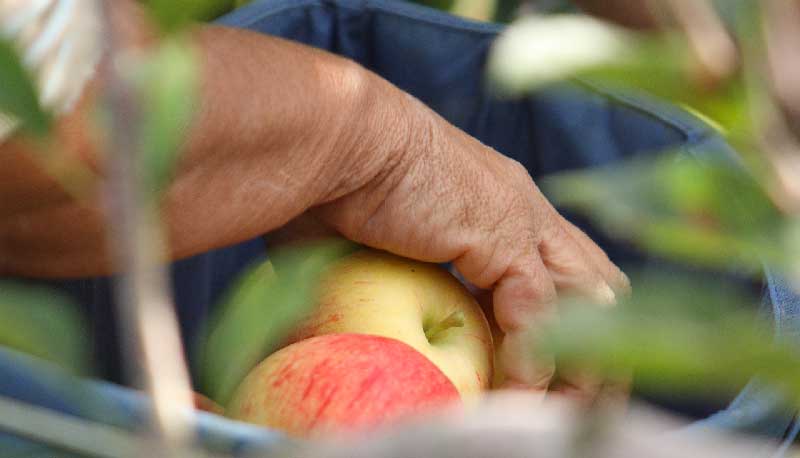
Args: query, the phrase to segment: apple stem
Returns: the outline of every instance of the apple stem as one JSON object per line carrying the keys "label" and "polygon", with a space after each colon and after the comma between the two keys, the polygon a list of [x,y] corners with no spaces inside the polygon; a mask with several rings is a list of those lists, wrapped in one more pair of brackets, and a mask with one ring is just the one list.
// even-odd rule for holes
{"label": "apple stem", "polygon": [[437,335],[448,329],[456,327],[463,327],[465,322],[464,315],[461,310],[456,310],[442,320],[425,330],[425,335],[429,342],[435,339]]}

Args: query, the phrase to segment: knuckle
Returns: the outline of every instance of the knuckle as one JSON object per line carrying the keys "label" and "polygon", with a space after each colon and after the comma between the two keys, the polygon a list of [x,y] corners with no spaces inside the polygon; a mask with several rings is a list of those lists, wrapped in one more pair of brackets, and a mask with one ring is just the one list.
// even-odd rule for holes
{"label": "knuckle", "polygon": [[516,160],[504,156],[507,162],[506,163],[509,168],[511,177],[524,182],[532,181],[532,179],[527,168],[520,162]]}
{"label": "knuckle", "polygon": [[558,297],[556,288],[546,269],[535,259],[526,259],[515,264],[505,272],[505,281],[514,283],[500,285],[505,289],[501,297],[497,297],[495,301],[495,317],[498,324],[504,331],[508,332],[525,330],[535,324],[538,320],[545,319],[553,313],[553,306],[556,302]]}
{"label": "knuckle", "polygon": [[513,174],[517,177],[522,177],[530,179],[530,175],[527,168],[520,162],[507,156],[502,156],[506,161],[506,163]]}
{"label": "knuckle", "polygon": [[506,377],[519,381],[531,387],[545,388],[555,374],[556,367],[552,356],[534,353],[530,350],[536,341],[535,336],[526,331],[508,333],[501,346],[499,355]]}

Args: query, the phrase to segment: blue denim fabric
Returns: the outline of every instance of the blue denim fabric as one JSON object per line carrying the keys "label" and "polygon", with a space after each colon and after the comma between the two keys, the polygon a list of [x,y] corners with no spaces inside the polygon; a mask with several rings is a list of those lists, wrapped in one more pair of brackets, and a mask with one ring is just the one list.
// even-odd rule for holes
{"label": "blue denim fabric", "polygon": [[[524,164],[535,178],[555,171],[597,166],[671,147],[681,148],[688,157],[700,159],[708,155],[733,157],[729,148],[711,129],[677,108],[636,95],[574,83],[530,97],[511,100],[494,100],[487,89],[483,70],[487,53],[501,27],[466,21],[442,13],[393,0],[261,0],[224,17],[219,23],[282,37],[319,47],[354,59],[425,102],[444,117],[492,147]],[[88,419],[135,429],[146,415],[146,401],[136,394],[118,386],[95,382],[82,383],[94,399],[90,408],[75,401],[72,395],[42,384],[42,377],[11,353],[0,351],[0,394]],[[250,263],[265,256],[265,245],[258,239],[173,263],[172,278],[182,328],[190,354],[200,325],[233,278]],[[781,400],[754,379],[728,407],[695,424],[693,428],[717,427],[758,432],[789,441],[797,434],[793,411],[784,411]],[[100,375],[118,381],[121,370],[115,348],[109,278],[46,283],[67,291],[86,307],[93,321]],[[269,445],[277,435],[203,414],[201,418],[203,438],[215,449],[237,452]],[[774,318],[777,335],[800,334],[800,299],[779,277],[768,274],[764,305]],[[603,237],[580,218],[573,219],[599,241],[617,263],[642,265],[649,262],[630,250]],[[0,435],[0,456],[33,456],[46,450],[35,444]]]}

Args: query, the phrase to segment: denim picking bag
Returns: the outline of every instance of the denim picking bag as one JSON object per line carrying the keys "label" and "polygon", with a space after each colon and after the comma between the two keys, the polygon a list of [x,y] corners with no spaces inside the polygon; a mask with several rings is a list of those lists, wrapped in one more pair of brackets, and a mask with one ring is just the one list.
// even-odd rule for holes
{"label": "denim picking bag", "polygon": [[[710,155],[733,157],[733,152],[711,128],[677,108],[643,96],[575,85],[512,100],[497,100],[488,94],[484,71],[488,50],[502,28],[498,25],[473,22],[397,0],[259,0],[220,19],[220,24],[287,38],[351,58],[423,101],[446,119],[488,145],[524,164],[534,179],[556,171],[601,166],[639,155],[680,148],[689,158]],[[89,406],[72,401],[63,385],[55,384],[25,357],[0,348],[0,394],[68,415],[128,429],[137,429],[147,416],[147,401],[141,394],[103,380],[73,380],[85,391]],[[198,332],[214,303],[244,268],[266,256],[266,247],[260,238],[172,263],[171,273],[180,323],[190,358]],[[754,379],[727,405],[697,421],[689,429],[715,427],[760,433],[788,445],[799,432],[794,412],[785,409],[780,398]],[[117,346],[109,277],[77,280],[37,282],[66,292],[86,308],[93,330],[99,376],[118,382],[121,371]],[[237,454],[270,446],[282,435],[201,412],[199,418],[202,439],[211,449]],[[800,335],[800,298],[778,277],[769,273],[764,280],[763,309],[772,316],[776,335]],[[0,433],[0,456],[54,456],[48,445]],[[568,215],[603,246],[614,261],[626,265],[652,262],[609,240],[576,215]]]}

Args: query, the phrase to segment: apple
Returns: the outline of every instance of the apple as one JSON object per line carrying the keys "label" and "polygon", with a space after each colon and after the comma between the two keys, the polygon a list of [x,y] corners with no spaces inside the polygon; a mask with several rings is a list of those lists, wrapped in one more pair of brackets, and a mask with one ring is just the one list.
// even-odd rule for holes
{"label": "apple", "polygon": [[193,392],[193,402],[195,409],[203,411],[220,415],[224,413],[224,409],[218,404],[209,398],[197,392]]}
{"label": "apple", "polygon": [[451,405],[461,405],[460,395],[450,380],[428,359],[408,345],[395,339],[361,334],[333,334],[307,339],[287,346],[267,357],[249,373],[235,391],[227,411],[228,416],[235,419],[282,430],[293,436],[304,437],[315,437],[327,434],[363,432],[388,423]]}
{"label": "apple", "polygon": [[338,261],[327,270],[320,281],[315,307],[290,335],[289,342],[295,342],[314,336],[335,333],[354,333],[378,335],[397,339],[408,344],[426,356],[447,375],[457,388],[465,401],[470,401],[491,385],[494,355],[491,332],[485,316],[476,300],[456,278],[438,265],[410,260],[380,251],[364,249]]}

